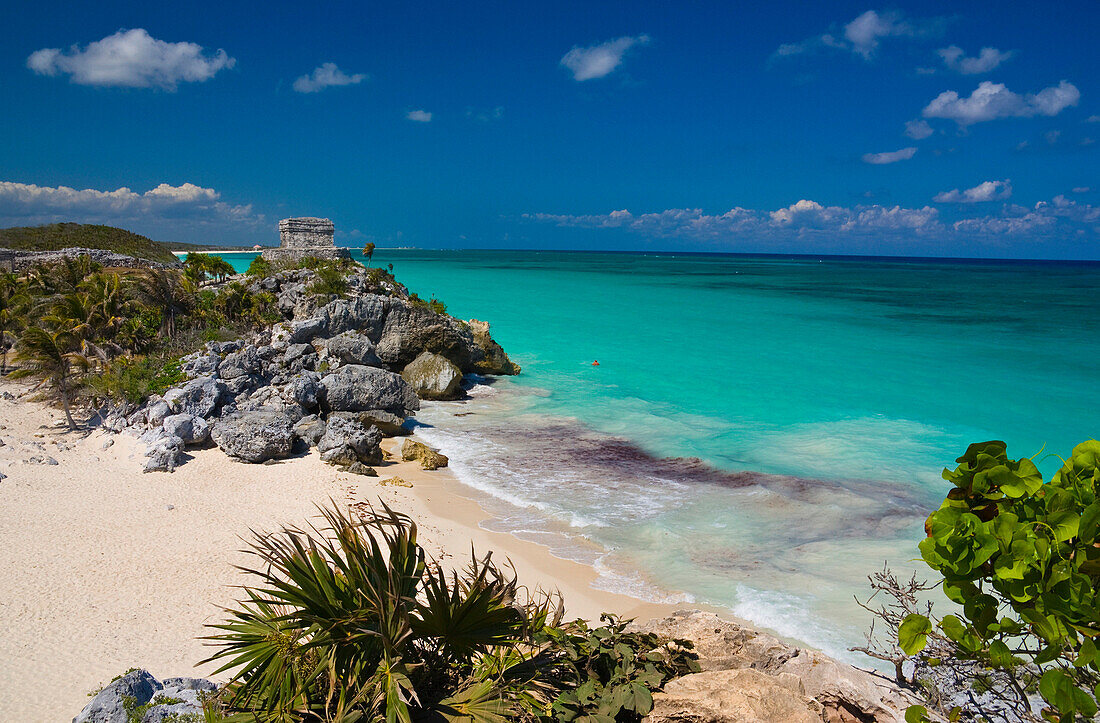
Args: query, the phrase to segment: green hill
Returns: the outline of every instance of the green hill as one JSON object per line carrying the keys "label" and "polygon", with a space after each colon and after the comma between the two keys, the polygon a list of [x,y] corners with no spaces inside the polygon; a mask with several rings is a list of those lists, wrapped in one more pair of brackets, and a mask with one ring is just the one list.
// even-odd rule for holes
{"label": "green hill", "polygon": [[200,251],[211,247],[194,244],[165,244],[123,229],[109,226],[71,223],[56,223],[42,226],[0,229],[0,248],[36,251],[58,250],[63,248],[78,247],[106,250],[163,263],[170,263],[178,260],[168,249]]}

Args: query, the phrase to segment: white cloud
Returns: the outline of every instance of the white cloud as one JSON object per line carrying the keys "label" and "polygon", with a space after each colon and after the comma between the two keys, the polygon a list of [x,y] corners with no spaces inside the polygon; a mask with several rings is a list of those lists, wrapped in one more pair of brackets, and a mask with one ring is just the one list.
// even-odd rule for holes
{"label": "white cloud", "polygon": [[433,113],[420,109],[410,111],[406,114],[406,118],[411,121],[425,123],[432,121]]}
{"label": "white cloud", "polygon": [[1006,199],[1011,196],[1012,188],[1010,181],[1006,179],[1002,181],[986,181],[972,188],[964,190],[955,189],[937,194],[933,200],[938,203],[979,203]]}
{"label": "white cloud", "polygon": [[234,67],[236,61],[222,49],[207,54],[202,46],[188,42],[171,43],[155,39],[144,29],[137,29],[121,30],[112,35],[89,44],[84,49],[75,44],[66,51],[58,48],[44,48],[36,51],[27,58],[26,65],[37,74],[51,76],[68,74],[71,82],[83,85],[133,87],[157,87],[174,91],[180,82],[201,82],[209,79],[222,69]]}
{"label": "white cloud", "polygon": [[1076,187],[1072,188],[1072,192],[1080,194],[1084,193],[1088,193],[1091,189],[1090,187],[1086,186]]}
{"label": "white cloud", "polygon": [[1059,140],[1062,134],[1062,130],[1050,130],[1043,134],[1044,138],[1049,145],[1055,145]]}
{"label": "white cloud", "polygon": [[626,52],[635,46],[647,44],[650,39],[648,35],[622,37],[589,47],[574,47],[561,58],[560,64],[571,71],[575,80],[582,81],[604,77],[616,69],[621,63]]}
{"label": "white cloud", "polygon": [[911,159],[917,151],[917,147],[907,147],[893,152],[867,153],[862,156],[863,162],[876,165],[890,164]]}
{"label": "white cloud", "polygon": [[63,221],[123,225],[134,230],[145,229],[176,240],[188,240],[190,234],[214,232],[224,239],[227,233],[252,233],[264,222],[264,216],[254,212],[251,205],[235,205],[222,201],[217,191],[190,183],[174,186],[163,183],[142,194],[125,187],[110,191],[91,189],[80,190],[65,186],[50,187],[14,182],[0,181],[0,222],[4,225],[34,225]]}
{"label": "white cloud", "polygon": [[931,126],[927,121],[917,119],[906,122],[905,127],[905,135],[913,139],[918,140],[924,139],[933,134],[933,130]]}
{"label": "white cloud", "polygon": [[[528,220],[561,226],[594,229],[617,229],[649,238],[687,240],[719,248],[757,246],[764,249],[821,250],[852,253],[854,249],[871,253],[891,248],[908,252],[938,249],[941,242],[995,242],[1014,236],[1029,244],[1055,237],[1100,239],[1100,207],[1078,203],[1059,195],[1049,202],[1041,202],[1029,207],[1005,203],[998,213],[978,215],[945,224],[935,207],[908,208],[900,206],[858,205],[851,207],[829,206],[807,199],[770,212],[736,207],[722,214],[708,214],[699,209],[674,208],[658,212],[635,214],[625,209],[603,214],[577,215],[537,213],[523,216]],[[1006,198],[1005,182],[993,182],[995,189],[986,193]],[[973,196],[984,192],[971,189]],[[968,192],[955,191],[960,197]]]}
{"label": "white cloud", "polygon": [[977,57],[966,57],[962,48],[954,45],[936,51],[946,66],[951,69],[962,74],[983,74],[993,70],[1013,56],[1016,51],[1003,51],[990,47],[983,47]]}
{"label": "white cloud", "polygon": [[1046,88],[1034,94],[1020,95],[1011,91],[1003,84],[983,81],[969,97],[960,97],[956,91],[944,91],[923,109],[922,114],[925,118],[941,118],[953,120],[962,127],[976,123],[1011,117],[1054,116],[1066,108],[1077,104],[1080,98],[1080,91],[1072,84],[1062,79],[1059,85]]}
{"label": "white cloud", "polygon": [[906,18],[899,12],[868,10],[846,24],[841,32],[829,32],[798,43],[783,44],[773,53],[773,57],[787,57],[826,49],[847,50],[870,61],[883,39],[891,37],[914,37],[936,33],[942,25],[942,21],[937,19],[916,20]]}
{"label": "white cloud", "polygon": [[366,74],[359,73],[350,75],[339,69],[335,63],[327,62],[313,70],[311,74],[307,74],[297,78],[293,84],[293,89],[300,93],[314,93],[330,87],[358,84],[367,78]]}
{"label": "white cloud", "polygon": [[1100,123],[1100,115],[1092,115],[1087,118],[1085,122],[1088,123]]}
{"label": "white cloud", "polygon": [[504,113],[504,106],[495,106],[497,107],[486,109],[476,109],[472,107],[467,107],[465,111],[466,117],[477,120],[481,122],[488,122],[501,119]]}

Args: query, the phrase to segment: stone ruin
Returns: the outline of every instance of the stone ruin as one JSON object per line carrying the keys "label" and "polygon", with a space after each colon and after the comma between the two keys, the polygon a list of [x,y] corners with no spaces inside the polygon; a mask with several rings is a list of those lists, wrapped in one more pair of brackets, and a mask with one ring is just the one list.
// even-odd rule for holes
{"label": "stone ruin", "polygon": [[334,246],[334,225],[331,220],[311,217],[286,218],[279,222],[281,246],[277,248],[270,248],[263,251],[262,256],[267,261],[297,261],[305,257],[314,257],[324,259],[338,259],[351,258],[348,248]]}

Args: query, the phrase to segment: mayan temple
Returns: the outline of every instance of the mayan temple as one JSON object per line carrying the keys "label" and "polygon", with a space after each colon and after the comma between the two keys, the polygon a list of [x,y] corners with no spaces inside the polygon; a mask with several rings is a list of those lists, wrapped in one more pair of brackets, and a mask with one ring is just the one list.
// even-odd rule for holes
{"label": "mayan temple", "polygon": [[306,257],[330,259],[351,258],[348,249],[334,245],[334,223],[329,219],[310,217],[286,218],[279,222],[280,240],[280,247],[263,250],[263,258],[270,261],[293,261]]}

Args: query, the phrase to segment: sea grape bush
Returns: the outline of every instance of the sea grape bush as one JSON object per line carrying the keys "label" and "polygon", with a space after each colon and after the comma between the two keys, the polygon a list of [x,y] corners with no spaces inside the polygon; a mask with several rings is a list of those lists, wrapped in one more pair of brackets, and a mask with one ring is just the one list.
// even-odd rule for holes
{"label": "sea grape bush", "polygon": [[[1006,678],[1019,694],[1023,719],[1031,713],[1028,699],[1036,690],[1046,705],[1040,712],[1044,719],[1064,723],[1094,717],[1100,692],[1100,659],[1096,639],[1100,632],[1100,600],[1096,588],[1100,577],[1100,442],[1091,440],[1078,445],[1059,470],[1046,483],[1031,459],[1010,460],[1004,441],[971,444],[954,471],[944,470],[943,477],[953,485],[941,507],[926,519],[926,537],[919,546],[924,561],[942,576],[942,589],[949,599],[961,606],[961,615],[948,614],[939,619],[915,612],[906,615],[897,630],[901,650],[932,667],[942,662],[925,654],[931,635],[939,642],[947,642],[954,654]],[[914,706],[906,720],[924,720],[924,710]]]}

